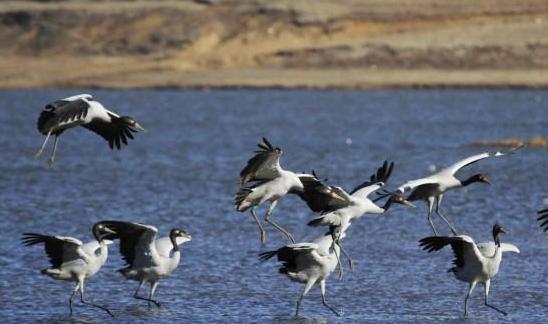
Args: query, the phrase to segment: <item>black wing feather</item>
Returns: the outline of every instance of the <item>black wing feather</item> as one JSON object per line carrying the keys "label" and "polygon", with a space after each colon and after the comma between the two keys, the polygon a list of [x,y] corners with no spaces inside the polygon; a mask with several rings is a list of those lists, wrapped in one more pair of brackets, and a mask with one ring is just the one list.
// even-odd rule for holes
{"label": "black wing feather", "polygon": [[351,191],[350,195],[363,188],[374,184],[380,182],[387,183],[392,172],[394,166],[394,162],[389,163],[385,160],[382,166],[378,168],[375,174],[371,175],[369,179],[358,186]]}
{"label": "black wing feather", "polygon": [[455,258],[453,262],[456,268],[461,268],[465,265],[464,254],[464,242],[461,238],[455,237],[432,236],[430,237],[426,237],[420,240],[420,245],[423,249],[429,253],[431,252],[440,250],[447,245],[451,245]]}
{"label": "black wing feather", "polygon": [[90,106],[88,102],[82,99],[72,101],[62,100],[58,100],[52,103],[48,104],[39,116],[37,126],[40,131],[45,134],[53,127],[54,127],[61,123],[68,122],[81,119],[86,117]]}
{"label": "black wing feather", "polygon": [[129,126],[121,123],[110,122],[100,119],[95,118],[89,123],[82,126],[92,131],[107,140],[111,149],[114,149],[115,145],[117,149],[121,149],[121,142],[127,145],[127,139],[125,135],[131,139],[134,139],[130,132],[137,132]]}
{"label": "black wing feather", "polygon": [[293,272],[297,270],[297,265],[296,260],[299,253],[308,253],[308,251],[299,251],[292,248],[293,247],[286,246],[274,251],[270,251],[264,252],[259,254],[259,259],[262,263],[273,257],[277,256],[278,261],[282,262],[282,266],[279,271],[282,273]]}
{"label": "black wing feather", "polygon": [[58,239],[52,236],[43,235],[34,233],[23,233],[22,242],[25,246],[29,246],[37,244],[44,243],[45,250],[48,257],[50,261],[54,268],[58,268],[62,265],[63,261],[63,247],[64,241]]}
{"label": "black wing feather", "polygon": [[120,239],[120,253],[127,264],[132,265],[135,258],[135,248],[142,235],[146,230],[146,229],[137,226],[133,226],[133,223],[129,222],[113,221],[104,221],[100,222],[117,233],[111,235],[110,239]]}
{"label": "black wing feather", "polygon": [[257,145],[260,149],[255,151],[256,154],[250,159],[248,160],[247,164],[240,173],[240,184],[243,184],[254,181],[259,181],[270,180],[275,177],[273,169],[272,172],[264,172],[264,167],[270,163],[270,168],[278,160],[281,154],[281,150],[278,148],[274,148],[268,140],[263,137],[261,143]]}
{"label": "black wing feather", "polygon": [[347,206],[347,202],[337,197],[333,192],[333,187],[324,185],[317,177],[313,170],[313,177],[309,176],[303,176],[299,177],[304,188],[302,191],[291,191],[298,195],[307,205],[313,212],[318,212],[322,214],[328,213]]}
{"label": "black wing feather", "polygon": [[548,231],[548,208],[538,211],[538,213],[539,217],[537,219],[540,223],[540,227],[543,228],[543,231],[546,232]]}

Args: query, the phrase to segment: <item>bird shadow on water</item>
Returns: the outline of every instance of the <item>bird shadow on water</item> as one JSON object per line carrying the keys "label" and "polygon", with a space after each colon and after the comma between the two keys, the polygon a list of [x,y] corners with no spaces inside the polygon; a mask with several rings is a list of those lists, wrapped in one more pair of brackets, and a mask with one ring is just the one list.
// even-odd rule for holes
{"label": "bird shadow on water", "polygon": [[140,306],[132,305],[134,306],[129,306],[125,309],[125,313],[132,316],[139,317],[143,317],[161,315],[168,315],[172,313],[168,309],[163,306],[162,307],[150,306],[146,306],[148,305],[143,306],[139,305]]}
{"label": "bird shadow on water", "polygon": [[485,316],[467,316],[469,317],[457,316],[459,317],[449,318],[443,319],[443,322],[446,323],[456,324],[459,323],[467,324],[484,323],[495,322],[507,320],[507,318],[505,317],[497,318]]}
{"label": "bird shadow on water", "polygon": [[97,323],[97,324],[106,322],[105,321],[105,320],[97,318],[85,318],[81,316],[77,315],[69,316],[71,315],[68,315],[64,316],[53,316],[36,321],[36,323],[64,323],[77,324],[75,323],[82,324],[93,324]]}
{"label": "bird shadow on water", "polygon": [[322,324],[344,322],[343,317],[331,317],[325,316],[327,317],[317,316],[309,316],[301,314],[299,317],[291,316],[278,316],[273,318],[273,322],[277,323],[300,324]]}

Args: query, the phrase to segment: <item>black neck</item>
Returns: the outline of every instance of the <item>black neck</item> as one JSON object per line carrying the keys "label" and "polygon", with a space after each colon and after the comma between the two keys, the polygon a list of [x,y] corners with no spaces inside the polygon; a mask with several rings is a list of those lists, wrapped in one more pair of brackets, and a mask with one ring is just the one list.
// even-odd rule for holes
{"label": "black neck", "polygon": [[498,247],[500,247],[500,243],[499,236],[500,231],[498,229],[496,225],[493,229],[493,230],[492,234],[495,242],[495,245]]}
{"label": "black neck", "polygon": [[176,241],[176,237],[172,235],[170,236],[170,240],[173,246],[173,250],[174,252],[178,252],[179,250],[179,248]]}
{"label": "black neck", "polygon": [[494,235],[494,240],[497,247],[500,247],[500,240],[498,236],[498,234]]}
{"label": "black neck", "polygon": [[102,242],[103,238],[95,231],[93,231],[93,234],[95,238],[98,242]]}
{"label": "black neck", "polygon": [[478,182],[478,180],[476,176],[472,176],[468,178],[468,179],[461,181],[462,186],[467,186],[475,182]]}

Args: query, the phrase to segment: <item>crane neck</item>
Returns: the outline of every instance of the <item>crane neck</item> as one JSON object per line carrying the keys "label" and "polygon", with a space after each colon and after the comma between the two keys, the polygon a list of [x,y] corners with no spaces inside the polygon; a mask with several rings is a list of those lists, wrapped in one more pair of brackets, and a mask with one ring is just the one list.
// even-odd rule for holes
{"label": "crane neck", "polygon": [[467,186],[471,184],[476,182],[480,182],[479,177],[478,175],[474,175],[462,181],[460,181],[462,187],[463,186]]}
{"label": "crane neck", "polygon": [[385,203],[381,208],[385,211],[387,211],[391,206],[393,202],[392,203],[392,199],[388,199]]}
{"label": "crane neck", "polygon": [[176,237],[172,235],[170,236],[170,240],[173,246],[173,252],[179,252],[179,247],[176,241]]}

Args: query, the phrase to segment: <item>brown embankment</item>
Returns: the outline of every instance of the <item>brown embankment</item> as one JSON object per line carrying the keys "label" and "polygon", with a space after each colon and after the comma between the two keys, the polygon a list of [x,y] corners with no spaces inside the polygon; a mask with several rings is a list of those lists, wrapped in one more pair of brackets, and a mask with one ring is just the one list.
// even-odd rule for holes
{"label": "brown embankment", "polygon": [[547,87],[548,80],[548,2],[536,0],[441,1],[437,0],[356,0],[336,1],[326,0],[234,1],[230,0],[206,1],[0,1],[0,87],[111,87],[118,88],[151,87],[313,87],[322,88],[421,87]]}

